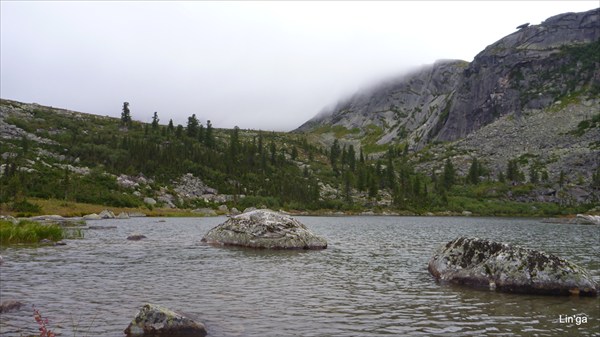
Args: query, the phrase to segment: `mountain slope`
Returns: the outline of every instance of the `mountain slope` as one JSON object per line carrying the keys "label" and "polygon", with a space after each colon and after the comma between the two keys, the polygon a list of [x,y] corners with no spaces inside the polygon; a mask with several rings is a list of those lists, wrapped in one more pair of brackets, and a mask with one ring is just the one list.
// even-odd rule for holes
{"label": "mountain slope", "polygon": [[460,61],[442,61],[413,73],[382,84],[366,92],[360,92],[338,104],[332,111],[320,114],[298,128],[297,132],[324,134],[329,127],[351,130],[346,138],[348,142],[361,145],[406,143],[413,149],[420,149],[433,141],[448,141],[460,139],[503,116],[514,115],[518,118],[524,109],[543,109],[565,96],[582,95],[587,98],[597,97],[600,92],[600,8],[582,13],[566,13],[549,18],[540,24],[523,28],[501,39],[478,54],[471,63]]}

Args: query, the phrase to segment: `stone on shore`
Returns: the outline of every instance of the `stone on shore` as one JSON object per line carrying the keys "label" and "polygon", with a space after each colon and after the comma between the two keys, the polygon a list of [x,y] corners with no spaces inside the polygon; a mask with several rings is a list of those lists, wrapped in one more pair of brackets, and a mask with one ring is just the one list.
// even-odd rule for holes
{"label": "stone on shore", "polygon": [[154,304],[145,304],[137,314],[124,332],[129,337],[135,336],[170,337],[187,337],[206,336],[207,332],[205,326],[201,323],[195,321],[186,315]]}
{"label": "stone on shore", "polygon": [[591,215],[581,214],[577,214],[576,217],[578,223],[600,225],[600,215]]}
{"label": "stone on shore", "polygon": [[130,218],[129,214],[125,212],[121,212],[121,214],[120,212],[116,218],[119,219],[130,219]]}
{"label": "stone on shore", "polygon": [[116,217],[114,213],[111,211],[104,209],[99,215],[100,218],[105,219],[114,219]]}
{"label": "stone on shore", "polygon": [[428,270],[435,278],[441,281],[478,287],[483,287],[503,292],[552,295],[567,295],[596,296],[598,292],[598,286],[587,271],[573,263],[548,253],[539,251],[477,238],[470,238],[460,237],[439,248],[429,261]]}
{"label": "stone on shore", "polygon": [[91,213],[93,214],[84,215],[83,218],[85,220],[102,220],[102,216],[101,218],[98,214],[94,213]]}
{"label": "stone on shore", "polygon": [[212,229],[203,237],[202,241],[209,244],[239,246],[255,248],[278,249],[325,249],[327,246],[327,241],[311,232],[307,227],[292,217],[269,210],[265,209],[251,211],[235,216],[230,217],[226,222]]}

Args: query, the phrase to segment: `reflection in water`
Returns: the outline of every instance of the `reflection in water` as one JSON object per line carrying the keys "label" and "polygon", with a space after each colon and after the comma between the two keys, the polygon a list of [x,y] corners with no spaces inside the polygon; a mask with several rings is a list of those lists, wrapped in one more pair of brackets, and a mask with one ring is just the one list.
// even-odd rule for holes
{"label": "reflection in water", "polygon": [[[2,336],[20,336],[37,333],[30,306],[34,303],[50,320],[50,325],[67,336],[72,335],[74,328],[95,336],[119,336],[141,306],[147,301],[198,315],[207,325],[210,336],[556,336],[600,336],[600,303],[597,298],[552,297],[505,294],[436,283],[427,272],[427,261],[438,246],[462,235],[475,236],[508,242],[557,254],[590,269],[595,280],[600,281],[600,232],[598,227],[573,225],[543,224],[535,220],[472,218],[350,217],[300,217],[301,221],[329,241],[328,249],[321,251],[273,251],[215,247],[200,244],[201,236],[225,218],[168,219],[162,224],[151,218],[103,221],[101,225],[116,225],[114,230],[88,230],[84,240],[69,241],[65,247],[5,248],[1,253],[7,262],[0,268],[0,299],[18,299],[28,305],[22,311],[0,315],[0,332]],[[559,323],[559,315],[587,315],[588,323],[579,325]],[[132,242],[125,239],[132,232],[144,233],[149,239]]]}

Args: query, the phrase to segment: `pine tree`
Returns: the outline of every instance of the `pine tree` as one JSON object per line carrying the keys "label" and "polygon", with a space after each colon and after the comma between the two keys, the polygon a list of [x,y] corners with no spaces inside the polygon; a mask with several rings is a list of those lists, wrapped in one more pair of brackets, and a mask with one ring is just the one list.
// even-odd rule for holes
{"label": "pine tree", "polygon": [[539,182],[539,174],[538,170],[533,166],[535,165],[531,165],[529,169],[529,179],[532,184],[535,184]]}
{"label": "pine tree", "polygon": [[480,169],[478,161],[476,157],[474,157],[468,173],[468,182],[475,185],[479,183],[480,178],[479,180]]}
{"label": "pine tree", "polygon": [[448,158],[445,163],[443,177],[443,184],[446,190],[449,190],[455,183],[455,170],[453,165],[450,159]]}
{"label": "pine tree", "polygon": [[596,169],[594,173],[592,175],[592,188],[600,189],[600,164]]}
{"label": "pine tree", "polygon": [[159,120],[157,112],[154,112],[152,119],[152,128],[154,131],[158,130],[159,126]]}
{"label": "pine tree", "polygon": [[349,169],[353,172],[357,171],[356,170],[356,155],[355,150],[353,145],[351,144],[348,149],[347,153],[347,157]]}
{"label": "pine tree", "polygon": [[207,120],[207,123],[205,133],[205,139],[204,143],[208,148],[212,148],[215,146],[215,142],[213,133],[213,129],[212,124],[210,120]]}
{"label": "pine tree", "polygon": [[170,118],[167,128],[168,133],[171,134],[173,133],[175,128],[174,127],[173,120],[171,119]]}
{"label": "pine tree", "polygon": [[187,136],[191,138],[197,138],[199,125],[199,122],[195,114],[191,115],[193,116],[188,117],[187,128],[186,127],[187,132]]}
{"label": "pine tree", "polygon": [[338,139],[335,139],[334,142],[331,147],[329,157],[332,168],[334,172],[338,172],[337,164],[341,154],[341,150]]}
{"label": "pine tree", "polygon": [[132,123],[132,120],[129,107],[129,102],[124,102],[123,104],[121,116],[121,122],[123,126],[125,126],[130,127]]}

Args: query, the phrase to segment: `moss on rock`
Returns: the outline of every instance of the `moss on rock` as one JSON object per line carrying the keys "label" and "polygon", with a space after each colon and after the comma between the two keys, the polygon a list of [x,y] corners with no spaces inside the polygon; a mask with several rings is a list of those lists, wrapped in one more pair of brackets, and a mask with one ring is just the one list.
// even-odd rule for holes
{"label": "moss on rock", "polygon": [[505,292],[557,295],[566,295],[597,296],[599,287],[586,270],[571,262],[551,254],[539,251],[477,238],[469,238],[461,237],[450,242],[440,248],[429,261],[428,269],[433,276],[442,281],[481,287],[486,287]]}

